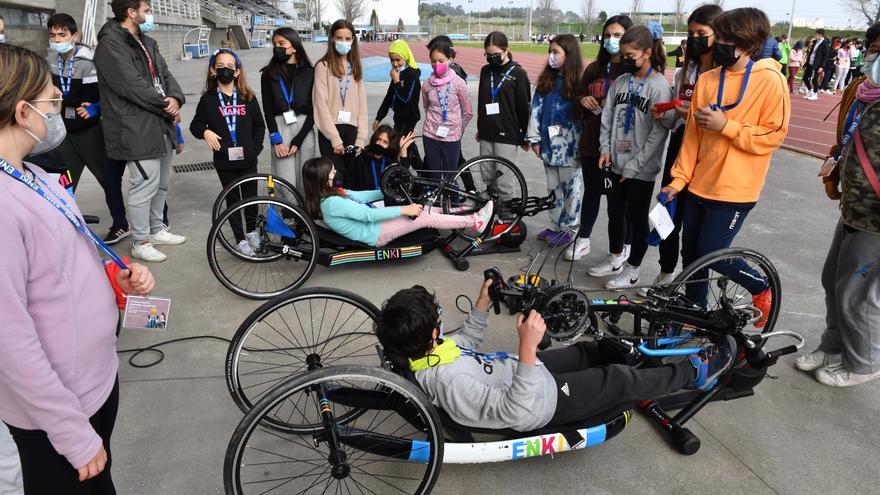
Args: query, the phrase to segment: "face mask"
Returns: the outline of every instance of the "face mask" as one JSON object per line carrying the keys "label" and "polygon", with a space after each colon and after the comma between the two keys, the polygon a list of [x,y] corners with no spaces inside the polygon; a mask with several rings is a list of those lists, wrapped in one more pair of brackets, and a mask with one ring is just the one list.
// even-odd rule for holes
{"label": "face mask", "polygon": [[503,57],[501,53],[495,53],[493,54],[486,54],[486,59],[489,65],[493,67],[499,67],[503,65]]}
{"label": "face mask", "polygon": [[373,143],[367,147],[367,152],[374,155],[379,156],[383,156],[389,149],[376,143]]}
{"label": "face mask", "polygon": [[862,71],[867,77],[870,84],[876,87],[880,87],[880,63],[877,62],[878,56],[877,52],[864,56]]}
{"label": "face mask", "polygon": [[559,69],[562,65],[563,64],[558,61],[558,55],[554,52],[549,54],[548,59],[548,63],[551,68],[555,69]]}
{"label": "face mask", "polygon": [[155,27],[154,22],[154,16],[151,14],[145,16],[145,20],[143,23],[139,23],[139,28],[141,33],[145,33],[153,31]]}
{"label": "face mask", "polygon": [[0,33],[0,43],[5,43],[6,39],[6,37],[4,33]]}
{"label": "face mask", "polygon": [[439,77],[444,77],[448,70],[448,65],[445,63],[432,63],[432,68],[435,75]]}
{"label": "face mask", "polygon": [[609,54],[614,55],[618,54],[619,52],[620,39],[612,37],[606,39],[603,44],[604,48]]}
{"label": "face mask", "polygon": [[640,69],[635,59],[623,58],[621,60],[620,69],[622,73],[634,74],[638,72]]}
{"label": "face mask", "polygon": [[33,138],[36,142],[30,153],[32,155],[38,155],[53,150],[62,143],[66,136],[66,129],[61,115],[57,113],[44,114],[37,109],[30,103],[25,103],[44,119],[46,128],[46,135],[41,139],[27,129],[22,129]]}
{"label": "face mask", "polygon": [[233,82],[235,78],[235,69],[225,67],[216,69],[216,77],[219,82],[223,84],[227,84]]}
{"label": "face mask", "polygon": [[339,55],[347,55],[350,51],[352,47],[352,42],[338,41],[334,42],[335,49]]}
{"label": "face mask", "polygon": [[285,63],[289,59],[289,55],[287,53],[287,48],[283,47],[273,47],[273,60],[280,63]]}
{"label": "face mask", "polygon": [[687,40],[687,45],[686,50],[692,53],[694,58],[697,58],[709,52],[711,48],[708,44],[709,38],[708,36],[690,36]]}
{"label": "face mask", "polygon": [[736,64],[741,55],[737,56],[735,53],[736,49],[736,45],[716,43],[712,45],[713,58],[716,64],[726,68]]}
{"label": "face mask", "polygon": [[64,54],[68,52],[74,48],[72,43],[68,42],[63,43],[50,43],[49,48],[59,54]]}

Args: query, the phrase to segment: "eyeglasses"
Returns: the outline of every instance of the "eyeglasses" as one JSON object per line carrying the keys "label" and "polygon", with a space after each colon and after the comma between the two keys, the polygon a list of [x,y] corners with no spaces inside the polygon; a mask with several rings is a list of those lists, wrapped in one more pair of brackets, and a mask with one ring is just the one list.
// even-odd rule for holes
{"label": "eyeglasses", "polygon": [[39,99],[31,100],[31,103],[48,102],[52,102],[52,107],[55,113],[60,113],[63,107],[63,99],[60,95],[55,98],[47,99]]}

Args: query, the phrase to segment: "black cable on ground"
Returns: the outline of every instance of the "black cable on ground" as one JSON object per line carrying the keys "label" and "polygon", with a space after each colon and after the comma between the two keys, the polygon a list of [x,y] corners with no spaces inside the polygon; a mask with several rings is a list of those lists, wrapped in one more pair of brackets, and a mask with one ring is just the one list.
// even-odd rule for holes
{"label": "black cable on ground", "polygon": [[[165,353],[157,348],[165,345],[179,342],[206,339],[221,341],[228,344],[231,340],[219,337],[206,335],[196,336],[174,339],[162,342],[143,348],[139,348],[123,349],[117,350],[117,354],[134,353],[128,360],[129,365],[136,368],[148,368],[157,365],[163,361],[165,357]],[[158,358],[154,361],[144,364],[139,364],[135,363],[135,359],[140,355],[148,352],[152,352],[158,354]]]}

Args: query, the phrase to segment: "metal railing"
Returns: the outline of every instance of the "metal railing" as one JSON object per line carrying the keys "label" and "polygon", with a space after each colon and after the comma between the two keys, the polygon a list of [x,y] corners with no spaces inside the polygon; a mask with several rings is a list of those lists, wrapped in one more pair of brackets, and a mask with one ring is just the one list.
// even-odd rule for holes
{"label": "metal railing", "polygon": [[188,19],[201,20],[201,9],[200,2],[189,0],[153,0],[151,4],[153,12],[161,15],[177,17]]}

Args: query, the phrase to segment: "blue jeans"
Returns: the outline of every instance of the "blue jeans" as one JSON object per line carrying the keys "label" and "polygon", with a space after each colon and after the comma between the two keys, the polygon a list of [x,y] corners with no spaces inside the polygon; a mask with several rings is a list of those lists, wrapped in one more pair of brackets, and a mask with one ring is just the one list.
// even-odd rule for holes
{"label": "blue jeans", "polygon": [[[712,252],[729,247],[741,227],[754,204],[728,203],[707,200],[689,193],[683,193],[680,198],[682,211],[682,259],[685,269],[700,257]],[[769,286],[766,280],[743,260],[733,259],[714,264],[711,269],[728,277],[754,295],[765,291]],[[686,295],[690,301],[706,306],[709,287],[708,282],[687,284]],[[704,279],[709,277],[708,268],[694,274],[693,279]]]}

